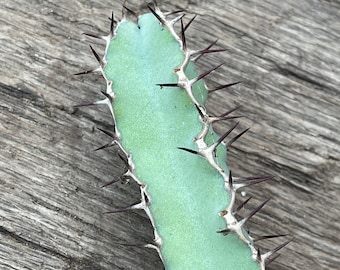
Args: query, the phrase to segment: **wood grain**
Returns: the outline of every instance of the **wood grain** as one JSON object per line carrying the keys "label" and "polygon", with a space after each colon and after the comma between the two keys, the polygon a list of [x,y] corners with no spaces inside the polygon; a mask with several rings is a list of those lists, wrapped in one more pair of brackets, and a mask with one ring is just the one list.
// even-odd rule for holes
{"label": "wood grain", "polygon": [[[103,184],[114,179],[124,169],[114,150],[97,152],[91,151],[109,140],[96,127],[110,129],[112,124],[105,108],[73,109],[73,105],[102,98],[100,91],[105,89],[104,81],[99,75],[75,76],[71,74],[97,66],[87,44],[91,44],[101,53],[104,43],[84,37],[83,32],[107,33],[110,13],[113,9],[120,18],[121,5],[119,1],[87,1],[83,0],[37,1],[0,0],[0,44],[0,87],[1,91],[0,150],[0,269],[162,269],[158,256],[153,250],[124,246],[119,243],[144,243],[152,241],[152,229],[146,216],[139,211],[106,216],[103,212],[128,205],[140,199],[136,185],[119,184],[101,189]],[[212,87],[224,83],[243,81],[231,89],[212,94],[207,105],[211,114],[217,114],[241,104],[240,113],[247,116],[241,120],[241,128],[251,127],[250,131],[234,144],[229,154],[229,163],[234,175],[243,176],[268,174],[276,176],[275,180],[246,190],[254,199],[241,214],[244,215],[269,196],[272,201],[247,225],[253,234],[259,235],[289,233],[287,237],[258,243],[265,251],[291,238],[295,240],[281,251],[282,255],[267,269],[338,269],[340,246],[339,230],[340,202],[339,152],[340,78],[340,1],[303,0],[265,1],[215,1],[165,1],[161,5],[164,10],[184,9],[199,15],[188,33],[188,44],[193,48],[203,48],[218,38],[218,47],[226,48],[225,52],[208,56],[198,62],[202,71],[222,62],[226,63],[218,71],[208,77],[207,84]],[[128,6],[135,11],[147,11],[143,1],[129,1]],[[231,123],[216,124],[216,130],[221,133],[230,127]],[[186,22],[193,15],[186,15]]]}

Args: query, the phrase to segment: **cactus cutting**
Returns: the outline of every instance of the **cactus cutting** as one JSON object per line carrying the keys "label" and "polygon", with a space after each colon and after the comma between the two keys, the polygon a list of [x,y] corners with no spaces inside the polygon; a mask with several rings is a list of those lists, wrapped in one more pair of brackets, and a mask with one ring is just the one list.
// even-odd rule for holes
{"label": "cactus cutting", "polygon": [[[244,227],[245,223],[269,201],[267,199],[242,219],[237,219],[236,214],[249,200],[236,206],[236,193],[242,188],[269,180],[272,176],[234,177],[227,165],[227,148],[246,131],[232,135],[238,124],[233,124],[221,137],[214,132],[213,123],[238,118],[233,114],[237,107],[217,116],[210,116],[205,107],[205,102],[210,92],[231,86],[239,82],[226,84],[209,90],[204,83],[203,79],[222,65],[220,64],[201,74],[196,71],[194,62],[207,53],[217,53],[223,50],[211,49],[213,44],[203,49],[193,50],[187,44],[185,33],[195,17],[185,24],[182,16],[175,12],[163,13],[154,1],[154,6],[148,5],[150,13],[138,16],[137,22],[130,21],[124,16],[117,22],[112,14],[110,31],[107,36],[88,35],[106,40],[105,55],[101,58],[91,46],[91,50],[101,66],[93,70],[80,73],[101,72],[106,81],[107,85],[104,99],[86,105],[107,105],[113,120],[113,130],[105,131],[113,140],[105,146],[116,145],[119,149],[119,155],[126,164],[126,171],[120,178],[135,180],[140,188],[141,202],[123,209],[110,211],[111,213],[136,209],[144,210],[150,219],[154,230],[154,241],[144,247],[156,249],[166,270],[197,269],[263,270],[277,255],[277,251],[287,245],[289,241],[269,251],[262,253]],[[179,35],[175,30],[174,24],[179,24]]]}

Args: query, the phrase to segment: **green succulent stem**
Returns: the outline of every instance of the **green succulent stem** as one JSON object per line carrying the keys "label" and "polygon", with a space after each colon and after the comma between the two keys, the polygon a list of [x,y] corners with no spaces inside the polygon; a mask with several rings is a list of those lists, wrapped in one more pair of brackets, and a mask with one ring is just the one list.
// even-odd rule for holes
{"label": "green succulent stem", "polygon": [[[112,145],[116,144],[125,156],[128,168],[123,177],[133,179],[140,185],[141,201],[129,209],[143,209],[149,217],[154,228],[155,242],[145,245],[158,251],[166,269],[171,270],[193,269],[216,270],[221,269],[254,270],[265,269],[265,262],[274,252],[268,252],[261,255],[252,238],[244,228],[244,223],[263,206],[265,202],[242,220],[236,220],[235,197],[238,189],[268,179],[260,178],[233,178],[227,166],[227,147],[223,141],[233,130],[237,124],[220,137],[215,133],[212,126],[214,122],[228,119],[226,114],[216,117],[209,116],[205,108],[208,91],[202,79],[211,72],[217,69],[220,65],[202,74],[197,73],[193,59],[198,56],[208,53],[209,49],[198,51],[188,49],[185,38],[185,28],[181,16],[171,20],[155,6],[150,8],[151,12],[138,17],[138,24],[123,18],[108,36],[103,37],[107,44],[103,60],[93,51],[100,64],[99,68],[107,82],[106,98],[93,104],[106,104],[110,109],[115,125]],[[174,29],[174,23],[181,21],[181,34],[177,35]]]}

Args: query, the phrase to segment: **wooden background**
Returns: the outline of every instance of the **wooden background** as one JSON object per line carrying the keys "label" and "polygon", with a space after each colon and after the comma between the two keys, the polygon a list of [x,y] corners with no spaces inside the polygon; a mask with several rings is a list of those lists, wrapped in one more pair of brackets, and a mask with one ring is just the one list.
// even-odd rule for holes
{"label": "wooden background", "polygon": [[[92,152],[109,139],[95,128],[110,129],[112,124],[105,108],[92,108],[72,109],[73,105],[102,98],[100,91],[105,89],[104,81],[99,75],[75,76],[71,74],[98,66],[87,45],[92,43],[98,52],[103,52],[103,43],[83,36],[83,32],[107,33],[109,26],[108,18],[113,9],[120,18],[121,1],[99,0],[22,1],[16,0],[0,0],[0,87],[1,91],[0,110],[0,269],[162,269],[157,254],[152,250],[123,246],[118,243],[144,243],[152,240],[152,232],[149,221],[141,211],[103,216],[104,211],[123,207],[140,199],[136,185],[119,184],[105,188],[99,187],[116,176],[123,168],[113,149],[100,152]],[[199,62],[199,69],[203,71],[222,62],[226,64],[206,80],[210,86],[242,80],[243,84],[212,94],[207,105],[211,114],[217,114],[239,105],[243,106],[239,112],[247,117],[241,119],[240,131],[248,126],[252,129],[231,149],[228,160],[234,175],[243,176],[269,174],[277,175],[275,180],[246,190],[254,198],[242,215],[247,213],[267,197],[272,201],[247,225],[254,235],[289,233],[287,237],[258,243],[266,250],[294,237],[294,241],[281,251],[282,255],[267,268],[272,270],[303,269],[313,270],[339,269],[340,237],[339,151],[340,79],[340,2],[336,0],[299,0],[269,1],[262,0],[194,1],[177,0],[160,3],[164,10],[184,9],[199,15],[188,32],[188,43],[191,48],[203,48],[218,38],[218,47],[226,48],[225,52],[206,57]],[[144,1],[129,1],[128,6],[135,11],[146,11]],[[232,123],[222,123],[215,128],[220,134],[230,127]],[[186,23],[192,15],[185,18]]]}

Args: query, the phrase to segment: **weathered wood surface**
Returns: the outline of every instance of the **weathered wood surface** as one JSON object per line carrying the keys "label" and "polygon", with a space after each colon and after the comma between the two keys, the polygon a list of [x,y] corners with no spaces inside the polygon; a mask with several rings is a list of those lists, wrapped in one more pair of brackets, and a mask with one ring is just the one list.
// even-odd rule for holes
{"label": "weathered wood surface", "polygon": [[[110,10],[121,11],[121,1],[68,0],[54,1],[13,1],[0,0],[0,69],[1,94],[0,151],[0,269],[162,269],[157,254],[151,250],[122,246],[119,242],[140,243],[152,240],[152,231],[145,215],[140,212],[104,215],[104,211],[125,206],[139,199],[137,186],[120,184],[106,188],[99,187],[119,173],[123,166],[112,151],[92,152],[109,139],[94,127],[109,129],[112,125],[105,108],[72,109],[72,105],[101,98],[100,91],[105,89],[103,78],[96,75],[76,77],[70,74],[97,66],[87,44],[92,43],[98,51],[103,50],[103,43],[84,37],[83,32],[107,33]],[[241,80],[242,84],[212,95],[208,104],[211,113],[221,113],[237,105],[244,105],[239,112],[248,117],[241,120],[242,128],[252,128],[230,151],[229,160],[233,174],[243,176],[265,174],[277,175],[276,180],[247,190],[254,198],[243,214],[266,198],[271,197],[271,201],[249,224],[251,231],[257,234],[289,233],[295,239],[282,251],[282,255],[267,269],[339,269],[340,237],[339,155],[340,76],[340,1],[302,0],[268,1],[180,1],[162,2],[163,9],[186,9],[200,15],[188,33],[188,44],[194,48],[202,48],[218,38],[218,45],[228,51],[207,57],[200,61],[200,69],[204,70],[218,63],[226,62],[219,70],[209,77],[207,84],[214,85]],[[264,249],[274,247],[286,239],[278,239],[260,243]],[[146,11],[143,1],[129,1],[129,8]],[[229,127],[230,122],[215,126],[220,133]]]}

